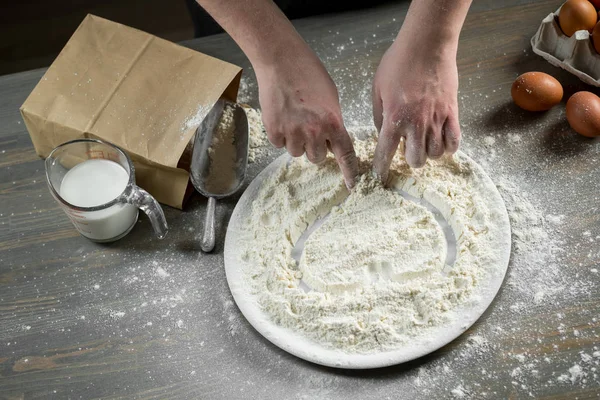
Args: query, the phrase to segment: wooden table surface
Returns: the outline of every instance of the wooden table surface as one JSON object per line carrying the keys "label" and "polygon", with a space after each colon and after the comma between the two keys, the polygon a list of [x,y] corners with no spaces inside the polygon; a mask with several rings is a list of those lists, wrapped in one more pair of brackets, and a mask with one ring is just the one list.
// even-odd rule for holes
{"label": "wooden table surface", "polygon": [[[537,243],[537,247],[516,246],[503,288],[484,316],[461,337],[435,353],[404,365],[369,371],[345,371],[313,365],[277,349],[251,328],[235,306],[227,285],[223,265],[224,224],[220,226],[215,253],[204,256],[197,247],[206,200],[196,195],[184,211],[164,207],[172,231],[163,242],[153,238],[148,220],[143,216],[131,234],[116,243],[100,246],[78,235],[47,190],[43,162],[36,156],[18,109],[45,71],[39,70],[0,77],[0,398],[122,398],[281,399],[516,398],[588,399],[600,396],[600,356],[599,237],[600,143],[573,134],[565,120],[564,102],[547,113],[529,114],[514,107],[510,100],[510,87],[517,74],[532,70],[548,71],[565,86],[565,99],[576,90],[593,90],[566,72],[551,66],[531,52],[529,41],[542,19],[560,5],[560,1],[476,1],[473,5],[461,37],[459,56],[461,124],[465,138],[462,149],[484,166],[494,180],[515,188],[517,195],[526,194],[533,209],[516,209],[525,220],[513,220],[514,245],[525,239]],[[409,4],[401,2],[372,9],[296,21],[297,28],[322,58],[339,87],[346,121],[349,125],[370,123],[370,81],[380,58],[400,26]],[[221,35],[188,42],[184,45],[246,67],[242,98],[257,105],[256,82],[245,57],[227,36]],[[535,211],[545,215],[563,215],[562,224],[543,219],[534,231],[515,231]],[[218,219],[226,222],[235,204],[235,197],[219,206]],[[251,179],[278,153],[273,150],[269,157],[250,167]]]}

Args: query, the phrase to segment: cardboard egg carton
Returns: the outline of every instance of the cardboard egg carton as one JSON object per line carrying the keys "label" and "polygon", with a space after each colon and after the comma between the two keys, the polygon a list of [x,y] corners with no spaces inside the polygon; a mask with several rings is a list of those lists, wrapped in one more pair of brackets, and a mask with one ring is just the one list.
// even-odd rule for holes
{"label": "cardboard egg carton", "polygon": [[600,87],[600,54],[597,53],[593,45],[589,32],[584,30],[578,31],[571,37],[566,36],[562,31],[557,20],[560,8],[556,12],[549,14],[542,22],[538,30],[531,40],[531,43],[533,51],[547,60],[550,64],[564,69],[575,75],[588,84],[595,86]]}

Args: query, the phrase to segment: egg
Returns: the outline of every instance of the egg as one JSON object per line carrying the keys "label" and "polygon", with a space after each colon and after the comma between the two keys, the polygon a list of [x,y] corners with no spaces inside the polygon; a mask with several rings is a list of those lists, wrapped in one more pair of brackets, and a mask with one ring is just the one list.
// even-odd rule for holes
{"label": "egg", "polygon": [[595,26],[598,19],[598,15],[594,6],[587,0],[567,0],[562,6],[559,12],[559,24],[563,32],[569,37],[579,30],[592,30]]}
{"label": "egg", "polygon": [[600,53],[600,22],[598,22],[594,28],[592,34],[592,41],[596,52]]}
{"label": "egg", "polygon": [[528,72],[519,76],[514,82],[511,89],[511,95],[515,104],[524,109],[530,111],[543,111],[548,110],[561,101],[563,94],[563,89],[559,81],[547,74],[542,72]]}
{"label": "egg", "polygon": [[569,98],[566,107],[566,117],[572,129],[583,136],[592,137],[600,136],[600,97],[590,92],[582,91],[576,93]]}

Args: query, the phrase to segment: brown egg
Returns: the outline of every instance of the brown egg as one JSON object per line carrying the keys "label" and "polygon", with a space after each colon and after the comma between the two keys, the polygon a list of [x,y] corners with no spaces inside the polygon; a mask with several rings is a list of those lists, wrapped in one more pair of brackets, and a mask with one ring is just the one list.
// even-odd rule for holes
{"label": "brown egg", "polygon": [[513,100],[517,106],[529,111],[543,111],[548,110],[561,101],[563,94],[563,89],[559,81],[547,74],[540,72],[528,72],[519,76],[512,85],[511,92]]}
{"label": "brown egg", "polygon": [[592,34],[592,41],[596,52],[600,53],[600,22],[598,22],[594,28]]}
{"label": "brown egg", "polygon": [[600,136],[600,97],[590,92],[582,91],[576,93],[569,98],[566,107],[566,117],[572,129],[583,136],[592,137]]}
{"label": "brown egg", "polygon": [[569,37],[579,30],[592,30],[596,24],[598,16],[594,6],[587,0],[567,0],[562,6],[559,13],[559,24],[563,32]]}

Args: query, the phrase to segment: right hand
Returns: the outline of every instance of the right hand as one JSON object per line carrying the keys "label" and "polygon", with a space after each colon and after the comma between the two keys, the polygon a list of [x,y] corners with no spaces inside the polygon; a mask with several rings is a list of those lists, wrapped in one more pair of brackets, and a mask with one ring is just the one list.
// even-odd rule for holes
{"label": "right hand", "polygon": [[[456,62],[456,43],[446,43],[438,37],[431,38],[420,32],[416,33],[401,31],[398,38],[384,55],[376,73],[373,84],[373,108],[375,125],[380,133],[374,157],[374,171],[386,182],[390,166],[402,137],[406,140],[406,150],[405,157],[409,166],[415,168],[423,167],[428,157],[435,160],[445,153],[452,154],[457,151],[460,141],[460,130],[457,101],[458,77]],[[427,53],[420,49],[428,49]]]}
{"label": "right hand", "polygon": [[307,45],[303,44],[300,48],[290,49],[274,63],[255,67],[259,90],[259,95],[264,125],[270,142],[277,148],[285,147],[293,157],[300,157],[305,153],[310,162],[317,164],[322,162],[330,149],[335,156],[348,188],[353,188],[358,172],[358,165],[352,142],[344,126],[339,103],[338,93],[334,83],[319,59]]}

